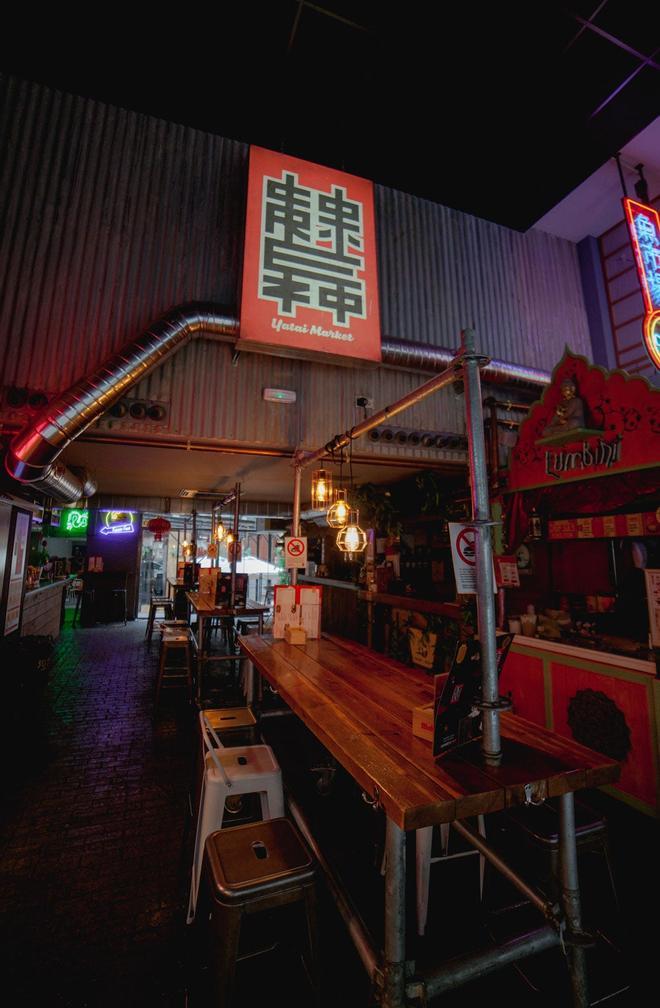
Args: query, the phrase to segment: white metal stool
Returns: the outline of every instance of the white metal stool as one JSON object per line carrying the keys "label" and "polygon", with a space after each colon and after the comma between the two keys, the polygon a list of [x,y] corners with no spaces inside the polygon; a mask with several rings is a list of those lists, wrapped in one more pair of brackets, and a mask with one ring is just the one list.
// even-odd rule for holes
{"label": "white metal stool", "polygon": [[[418,935],[424,936],[428,913],[430,874],[430,868],[432,864],[443,861],[479,853],[479,875],[480,899],[483,895],[483,889],[485,862],[484,856],[476,850],[469,850],[452,854],[448,854],[450,823],[440,824],[441,849],[443,853],[437,857],[431,857],[433,830],[433,826],[416,829],[416,910]],[[479,835],[485,837],[485,823],[483,814],[477,817]]]}
{"label": "white metal stool", "polygon": [[187,923],[194,920],[201,873],[205,840],[210,833],[222,828],[225,810],[225,802],[228,797],[243,794],[259,794],[263,820],[285,816],[281,770],[270,746],[260,745],[225,748],[214,730],[202,713],[204,741],[207,749],[201,791],[194,851]]}

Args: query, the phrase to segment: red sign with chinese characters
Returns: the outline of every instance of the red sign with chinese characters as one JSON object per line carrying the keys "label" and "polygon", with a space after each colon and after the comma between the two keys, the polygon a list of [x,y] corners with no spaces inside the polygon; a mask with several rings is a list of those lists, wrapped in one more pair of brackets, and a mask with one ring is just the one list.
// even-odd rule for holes
{"label": "red sign with chinese characters", "polygon": [[[553,372],[552,383],[545,391],[541,400],[533,405],[527,418],[521,425],[517,443],[511,454],[509,472],[509,490],[513,491],[560,484],[634,470],[658,466],[660,459],[660,391],[652,388],[646,379],[619,371],[609,372],[566,350],[564,356]],[[562,440],[551,443],[547,435],[549,425],[561,406],[561,384],[566,379],[571,379],[583,406],[585,426],[572,432],[568,429]]]}
{"label": "red sign with chinese characters", "polygon": [[246,229],[239,343],[306,356],[311,353],[380,362],[381,352],[373,190],[373,182],[254,146],[250,150]]}
{"label": "red sign with chinese characters", "polygon": [[646,348],[656,368],[660,369],[660,216],[656,209],[626,197],[623,203],[635,256],[638,274],[645,304],[645,314],[643,330]]}

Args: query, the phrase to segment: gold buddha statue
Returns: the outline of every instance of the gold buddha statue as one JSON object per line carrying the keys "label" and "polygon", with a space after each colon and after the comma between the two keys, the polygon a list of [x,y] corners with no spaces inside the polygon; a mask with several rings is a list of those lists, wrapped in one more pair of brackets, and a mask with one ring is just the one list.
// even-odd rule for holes
{"label": "gold buddha statue", "polygon": [[561,398],[555,410],[555,414],[546,427],[543,433],[548,434],[558,433],[559,431],[585,427],[585,414],[583,401],[577,394],[577,388],[575,382],[569,378],[565,378],[561,384]]}

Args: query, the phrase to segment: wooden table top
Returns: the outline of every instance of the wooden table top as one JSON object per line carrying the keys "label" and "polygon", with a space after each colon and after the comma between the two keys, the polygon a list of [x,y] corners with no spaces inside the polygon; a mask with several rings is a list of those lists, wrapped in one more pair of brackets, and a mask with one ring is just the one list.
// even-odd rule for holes
{"label": "wooden table top", "polygon": [[248,600],[241,606],[216,606],[210,595],[189,591],[186,595],[192,607],[199,615],[212,617],[217,616],[232,616],[256,615],[269,611],[270,607]]}
{"label": "wooden table top", "polygon": [[330,635],[295,646],[268,636],[249,635],[240,639],[241,650],[251,659],[260,673],[278,690],[284,701],[370,796],[376,797],[388,816],[401,828],[408,830],[495,811],[525,802],[525,785],[532,785],[535,800],[612,782],[620,775],[619,763],[512,714],[501,714],[503,760],[497,768],[484,764],[479,739],[448,753],[437,764],[432,757],[431,743],[412,735],[412,708],[433,701],[433,679],[425,673],[397,662],[356,643]]}

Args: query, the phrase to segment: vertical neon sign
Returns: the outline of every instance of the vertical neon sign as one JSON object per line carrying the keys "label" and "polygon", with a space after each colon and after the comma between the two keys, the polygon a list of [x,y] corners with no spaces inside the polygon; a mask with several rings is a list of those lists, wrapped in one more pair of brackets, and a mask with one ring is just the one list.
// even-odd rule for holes
{"label": "vertical neon sign", "polygon": [[656,209],[626,197],[623,202],[636,260],[637,270],[644,299],[645,313],[643,328],[644,339],[647,351],[656,368],[660,369],[660,217]]}

